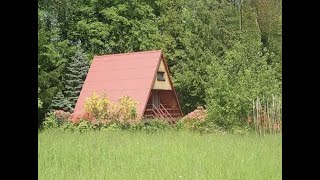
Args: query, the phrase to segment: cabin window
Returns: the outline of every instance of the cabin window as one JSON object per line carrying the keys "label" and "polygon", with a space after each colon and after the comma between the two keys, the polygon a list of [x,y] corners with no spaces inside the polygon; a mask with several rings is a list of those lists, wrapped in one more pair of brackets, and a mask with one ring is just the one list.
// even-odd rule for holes
{"label": "cabin window", "polygon": [[157,72],[157,80],[160,81],[165,81],[164,74],[164,72]]}

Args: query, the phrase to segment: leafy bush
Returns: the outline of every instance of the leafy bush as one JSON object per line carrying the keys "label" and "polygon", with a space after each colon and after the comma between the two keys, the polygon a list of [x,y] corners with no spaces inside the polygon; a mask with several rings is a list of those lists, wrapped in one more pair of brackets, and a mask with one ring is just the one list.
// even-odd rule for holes
{"label": "leafy bush", "polygon": [[138,130],[148,132],[156,132],[169,129],[171,126],[168,122],[161,119],[145,119],[135,125],[135,130]]}
{"label": "leafy bush", "polygon": [[[56,111],[49,113],[46,119],[43,124],[45,129],[60,128],[65,130],[72,131],[87,132],[85,131],[95,130],[110,131],[119,130],[140,131],[144,131],[148,133],[153,133],[173,128],[168,122],[162,119],[144,119],[140,121],[131,121],[135,116],[132,115],[130,110],[125,110],[124,107],[130,107],[127,109],[135,109],[134,106],[136,105],[132,99],[125,97],[122,100],[120,104],[113,105],[112,103],[108,102],[108,107],[118,107],[114,109],[109,111],[109,113],[113,111],[113,115],[118,114],[117,118],[120,117],[120,111],[126,115],[121,115],[122,119],[114,119],[110,120],[96,119],[92,113],[96,113],[97,116],[103,114],[99,111],[102,110],[101,105],[106,104],[104,100],[104,103],[94,96],[92,96],[93,101],[89,101],[87,108],[93,110],[90,112],[86,112],[79,114],[71,114],[67,112],[61,111]],[[206,119],[207,115],[207,111],[202,107],[198,107],[198,108],[183,118],[176,122],[175,127],[176,130],[181,130],[186,129],[202,133],[219,133],[224,132],[224,129],[216,124],[216,122],[209,119]],[[243,134],[247,132],[247,129],[242,128],[239,126],[232,128],[231,127],[230,132],[238,134]]]}
{"label": "leafy bush", "polygon": [[100,130],[105,131],[112,131],[121,130],[122,129],[121,124],[117,123],[113,122],[115,123],[111,123],[102,125],[102,128],[101,126]]}
{"label": "leafy bush", "polygon": [[136,110],[137,103],[134,99],[128,96],[122,96],[119,100],[118,105],[119,111],[118,111],[120,116],[120,120],[124,121],[128,121],[130,120],[134,121],[136,119],[137,115],[137,108]]}
{"label": "leafy bush", "polygon": [[202,122],[205,121],[206,117],[207,119],[207,110],[205,110],[202,106],[198,106],[197,109],[196,109],[188,114],[184,117],[182,119],[186,121],[190,121],[194,120]]}
{"label": "leafy bush", "polygon": [[175,126],[175,129],[179,131],[184,129],[189,130],[196,132],[205,133],[220,133],[224,132],[223,128],[222,128],[216,124],[212,121],[204,120],[206,121],[199,121],[195,119],[191,120],[182,119],[178,121]]}
{"label": "leafy bush", "polygon": [[268,66],[268,56],[260,52],[261,46],[262,45],[257,42],[245,44],[243,43],[236,43],[233,47],[233,49],[227,52],[223,60],[223,64],[217,63],[213,63],[206,68],[211,72],[209,79],[209,84],[206,90],[206,98],[208,110],[208,118],[220,126],[226,129],[230,129],[234,126],[243,126],[248,115],[251,111],[252,107],[252,100],[257,97],[261,97],[263,96],[268,97],[274,94],[281,94],[281,82],[276,79],[276,71]]}
{"label": "leafy bush", "polygon": [[137,103],[134,99],[128,96],[125,96],[121,97],[117,103],[110,102],[106,95],[99,96],[98,94],[94,93],[93,93],[91,97],[87,98],[84,105],[85,111],[91,115],[92,115],[91,119],[94,118],[100,125],[100,123],[105,124],[119,121],[121,123],[130,122],[134,122],[136,121],[137,113],[137,108],[136,110]]}
{"label": "leafy bush", "polygon": [[183,124],[183,128],[188,129],[193,129],[193,130],[198,128],[201,123],[201,122],[196,119],[191,119],[187,120],[180,120],[184,122]]}
{"label": "leafy bush", "polygon": [[178,122],[176,125],[177,129],[190,129],[195,130],[199,128],[203,123],[206,119],[207,117],[207,112],[202,106],[198,106],[196,109],[188,114],[179,121]]}
{"label": "leafy bush", "polygon": [[90,112],[86,112],[81,115],[83,116],[80,116],[81,120],[83,120],[89,122],[93,124],[95,124],[97,120],[96,119]]}
{"label": "leafy bush", "polygon": [[199,131],[201,133],[222,133],[226,131],[222,130],[224,129],[218,126],[218,125],[211,121],[204,121],[206,122],[201,122],[197,127],[195,130]]}
{"label": "leafy bush", "polygon": [[59,127],[62,129],[68,131],[72,131],[77,130],[77,126],[75,126],[72,122],[68,121],[69,122],[66,122]]}
{"label": "leafy bush", "polygon": [[177,130],[188,129],[194,131],[196,131],[202,133],[215,133],[222,132],[222,128],[220,127],[214,122],[207,119],[207,110],[202,107],[203,106],[198,106],[196,109],[181,119],[176,123],[176,128]]}
{"label": "leafy bush", "polygon": [[71,114],[68,120],[72,123],[75,124],[79,123],[81,119],[82,115],[80,114],[73,114],[75,113]]}
{"label": "leafy bush", "polygon": [[110,110],[109,107],[111,106],[111,102],[109,100],[105,95],[99,96],[98,94],[94,93],[92,95],[85,100],[84,107],[85,111],[89,113],[95,118],[98,120],[104,120],[108,119],[108,114]]}
{"label": "leafy bush", "polygon": [[78,125],[78,128],[79,132],[84,132],[88,131],[92,128],[90,123],[89,122],[85,120],[81,120]]}
{"label": "leafy bush", "polygon": [[57,110],[53,112],[53,113],[57,120],[59,125],[66,123],[71,115],[71,114],[70,112],[66,112],[62,110]]}
{"label": "leafy bush", "polygon": [[47,116],[43,122],[43,128],[46,129],[51,129],[59,127],[58,121],[54,113],[52,112],[51,112],[47,114]]}
{"label": "leafy bush", "polygon": [[182,120],[178,120],[175,125],[175,129],[179,131],[184,129],[184,124],[186,123]]}
{"label": "leafy bush", "polygon": [[87,112],[82,113],[74,114],[74,113],[69,116],[68,120],[74,124],[79,124],[81,120],[87,121],[93,124],[97,123],[96,122],[95,116],[94,118],[91,113]]}

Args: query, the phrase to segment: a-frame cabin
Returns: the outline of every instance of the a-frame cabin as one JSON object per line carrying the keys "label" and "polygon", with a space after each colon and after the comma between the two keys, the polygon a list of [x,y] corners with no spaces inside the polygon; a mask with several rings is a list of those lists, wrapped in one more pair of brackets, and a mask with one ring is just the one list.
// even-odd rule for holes
{"label": "a-frame cabin", "polygon": [[74,113],[80,113],[84,111],[83,105],[86,98],[92,95],[93,92],[100,93],[105,93],[111,101],[117,101],[122,96],[130,96],[138,102],[138,117],[152,118],[157,117],[173,120],[179,117],[182,117],[182,113],[178,99],[174,88],[166,61],[161,50],[149,51],[129,53],[96,56],[95,55],[89,70],[85,81],[75,107]]}

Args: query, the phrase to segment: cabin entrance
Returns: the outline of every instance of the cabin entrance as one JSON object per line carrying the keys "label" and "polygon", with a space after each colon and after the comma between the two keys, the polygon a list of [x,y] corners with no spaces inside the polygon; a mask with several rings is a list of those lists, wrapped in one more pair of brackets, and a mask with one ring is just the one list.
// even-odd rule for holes
{"label": "cabin entrance", "polygon": [[154,117],[161,118],[169,119],[173,120],[174,119],[182,116],[181,112],[179,108],[178,103],[175,96],[174,91],[170,90],[164,90],[152,89],[150,93],[147,105],[144,113],[144,117],[149,118],[156,118]]}
{"label": "cabin entrance", "polygon": [[151,108],[153,109],[158,108],[159,110],[160,106],[160,100],[159,93],[156,89],[155,91],[151,92],[152,98],[152,104],[155,105]]}

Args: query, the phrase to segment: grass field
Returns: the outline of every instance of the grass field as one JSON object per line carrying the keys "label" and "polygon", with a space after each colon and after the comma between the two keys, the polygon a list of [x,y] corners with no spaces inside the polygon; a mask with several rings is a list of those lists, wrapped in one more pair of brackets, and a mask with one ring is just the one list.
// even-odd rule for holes
{"label": "grass field", "polygon": [[268,180],[275,179],[282,179],[282,139],[281,134],[262,137],[255,135],[209,134],[201,135],[197,133],[187,132],[176,132],[172,131],[149,134],[141,132],[116,131],[112,132],[97,132],[75,133],[64,131],[52,130],[39,133],[38,138],[38,176],[40,180],[53,179],[61,180],[68,179],[84,179],[88,180],[99,179],[194,179],[216,179],[220,180],[239,179],[250,179],[255,180],[264,179]]}

